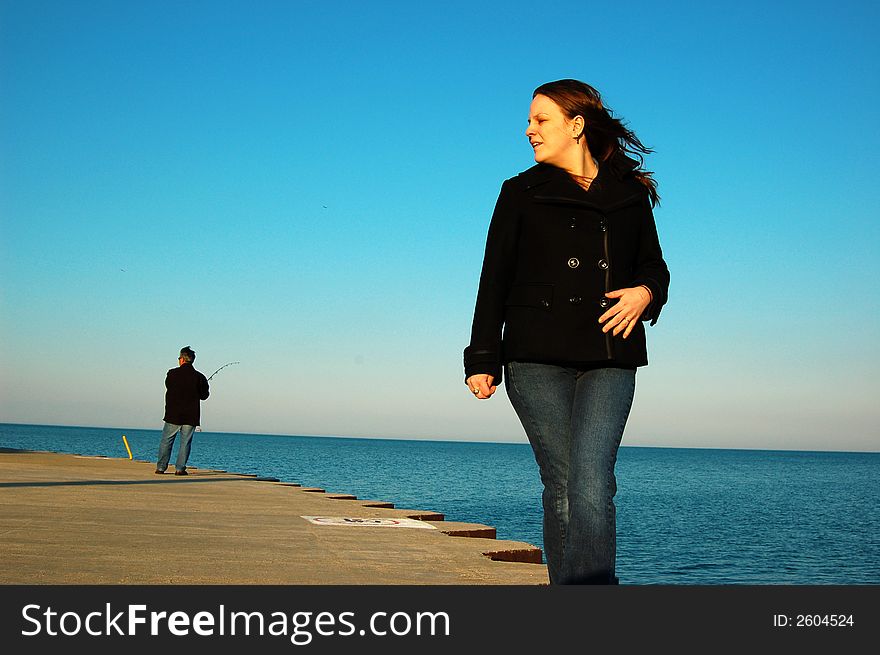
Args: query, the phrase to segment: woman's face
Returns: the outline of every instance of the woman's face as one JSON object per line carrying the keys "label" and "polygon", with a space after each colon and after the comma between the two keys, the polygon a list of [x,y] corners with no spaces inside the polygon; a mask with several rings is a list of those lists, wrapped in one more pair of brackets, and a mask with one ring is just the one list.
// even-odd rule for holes
{"label": "woman's face", "polygon": [[562,167],[574,156],[580,154],[580,146],[575,138],[579,133],[574,122],[568,119],[558,105],[548,97],[538,94],[531,103],[526,134],[534,151],[534,158],[536,162],[550,164]]}

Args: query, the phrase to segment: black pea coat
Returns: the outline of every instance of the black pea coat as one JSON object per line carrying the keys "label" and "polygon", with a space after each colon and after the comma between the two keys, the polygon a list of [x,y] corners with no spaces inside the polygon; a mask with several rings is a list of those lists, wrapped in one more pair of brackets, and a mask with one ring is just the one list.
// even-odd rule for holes
{"label": "black pea coat", "polygon": [[204,375],[195,369],[191,363],[185,363],[177,368],[171,369],[167,372],[165,384],[166,388],[164,421],[177,425],[189,425],[198,426],[200,422],[200,401],[209,398],[209,385]]}
{"label": "black pea coat", "polygon": [[[503,183],[490,224],[473,321],[470,345],[464,351],[465,377],[484,372],[495,376],[495,385],[501,382],[503,364],[512,361],[528,361],[587,367],[606,366],[633,368],[648,364],[643,320],[655,323],[668,296],[669,272],[662,255],[647,189],[632,175],[637,162],[621,154],[600,165],[599,174],[586,191],[563,169],[540,163]],[[654,297],[627,339],[602,332],[598,318],[618,300],[605,298],[606,291],[646,285]]]}

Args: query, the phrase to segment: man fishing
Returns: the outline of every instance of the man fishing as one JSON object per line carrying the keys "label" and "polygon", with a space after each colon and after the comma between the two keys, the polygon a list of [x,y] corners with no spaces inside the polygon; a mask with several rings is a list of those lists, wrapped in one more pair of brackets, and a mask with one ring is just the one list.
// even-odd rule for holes
{"label": "man fishing", "polygon": [[169,462],[175,439],[179,431],[180,441],[175,468],[175,475],[187,475],[186,466],[190,452],[193,432],[200,422],[200,401],[209,398],[209,384],[205,376],[194,368],[195,353],[188,345],[180,350],[177,368],[168,371],[165,383],[166,387],[164,425],[159,446],[156,474],[164,474]]}

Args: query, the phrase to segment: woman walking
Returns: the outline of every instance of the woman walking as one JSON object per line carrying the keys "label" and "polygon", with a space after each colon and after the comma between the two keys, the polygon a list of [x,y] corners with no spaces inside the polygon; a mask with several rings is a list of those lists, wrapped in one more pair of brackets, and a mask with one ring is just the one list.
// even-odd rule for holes
{"label": "woman walking", "polygon": [[652,174],[642,168],[642,155],[651,152],[603,103],[596,89],[578,80],[561,80],[542,85],[534,91],[526,133],[538,164],[503,183],[490,224],[473,321],[471,341],[464,354],[466,384],[477,399],[489,399],[502,381],[532,446],[543,482],[544,546],[551,584],[615,584],[616,535],[614,463],[634,396],[636,368],[647,364],[644,322],[655,324],[668,295],[669,273],[660,247],[652,210],[659,197]]}

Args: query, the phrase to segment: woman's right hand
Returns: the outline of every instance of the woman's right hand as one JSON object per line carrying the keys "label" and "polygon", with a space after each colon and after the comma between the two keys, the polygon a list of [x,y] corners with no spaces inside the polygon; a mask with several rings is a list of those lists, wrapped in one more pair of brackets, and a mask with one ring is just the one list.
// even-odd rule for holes
{"label": "woman's right hand", "polygon": [[494,376],[487,374],[477,374],[467,378],[466,383],[471,392],[477,399],[487,399],[493,395],[497,388],[493,384],[494,380]]}

